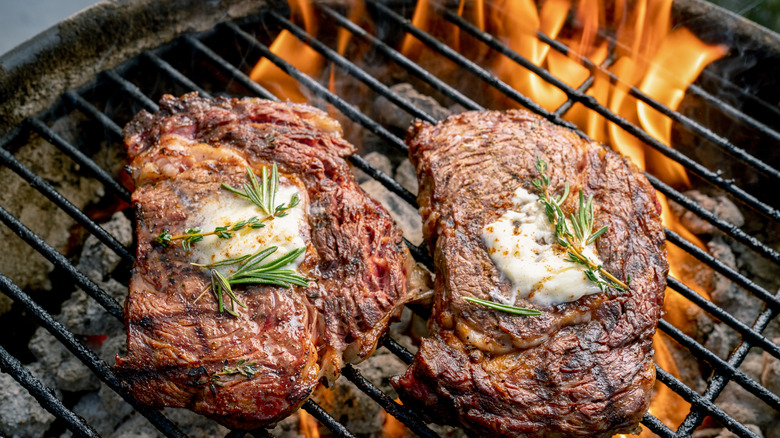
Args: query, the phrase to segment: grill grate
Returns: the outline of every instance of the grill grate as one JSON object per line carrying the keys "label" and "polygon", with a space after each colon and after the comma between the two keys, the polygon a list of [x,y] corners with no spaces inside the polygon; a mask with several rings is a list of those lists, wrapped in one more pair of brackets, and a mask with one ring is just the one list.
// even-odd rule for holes
{"label": "grill grate", "polygon": [[[84,152],[84,145],[71,143],[56,133],[51,125],[63,111],[78,111],[104,128],[106,143],[120,148],[121,126],[140,107],[154,112],[158,107],[151,97],[159,93],[156,85],[137,80],[138,71],[149,71],[182,92],[197,91],[202,95],[221,94],[237,85],[247,94],[269,99],[279,99],[245,75],[246,65],[229,61],[209,41],[233,41],[242,53],[252,52],[267,58],[311,92],[396,151],[407,152],[402,139],[347,101],[271,52],[262,41],[244,30],[260,26],[286,29],[342,71],[412,115],[434,123],[435,118],[397,94],[366,71],[309,34],[275,11],[237,23],[229,22],[201,34],[181,36],[178,40],[101,73],[94,82],[76,91],[66,91],[56,105],[44,114],[29,118],[0,141],[0,161],[56,205],[126,262],[133,261],[132,252],[13,155],[11,146],[22,142],[30,132],[35,132],[85,169],[121,201],[129,202],[130,193],[110,174]],[[726,361],[664,319],[658,328],[714,370],[702,395],[658,366],[657,379],[692,405],[691,410],[676,432],[648,413],[642,424],[662,437],[691,436],[708,415],[740,437],[756,437],[755,433],[713,403],[729,382],[734,382],[780,413],[780,397],[738,369],[751,349],[756,346],[780,360],[780,346],[762,334],[780,310],[780,295],[771,292],[670,229],[666,231],[667,240],[762,301],[766,308],[750,326],[703,297],[680,280],[669,277],[669,287],[741,335],[743,340]],[[613,81],[620,81],[603,67],[581,59],[592,75],[576,90],[516,53],[494,38],[447,10],[441,13],[445,19],[565,92],[569,99],[557,111],[549,112],[453,49],[413,25],[401,14],[380,3],[368,2],[372,12],[418,38],[435,52],[520,104],[553,122],[588,136],[562,117],[576,102],[588,107],[730,196],[774,222],[780,222],[778,210],[707,167],[656,140],[646,132],[611,111],[586,94],[596,71],[607,74]],[[176,425],[158,411],[136,403],[108,366],[11,280],[0,273],[0,288],[109,386],[168,437],[185,436]],[[379,54],[448,99],[470,110],[484,107],[412,61],[329,6],[316,5],[321,15],[373,48]],[[0,206],[0,220],[105,308],[108,314],[122,321],[122,306],[75,267],[67,258]],[[0,346],[0,368],[14,377],[49,411],[78,436],[98,436],[92,427],[66,407],[9,352]],[[780,265],[780,253],[759,238],[720,218],[649,173],[647,177],[660,192],[775,265]],[[628,92],[774,182],[780,181],[780,172],[698,122],[667,108],[633,87]],[[400,405],[365,378],[357,369],[348,365],[342,375],[420,437],[437,437],[416,412]],[[780,140],[780,133],[693,85],[688,91],[703,97],[770,140]],[[349,161],[416,209],[416,196],[357,154]],[[311,399],[302,407],[336,436],[356,436]],[[187,50],[206,60],[208,74],[198,74],[176,66],[173,52]],[[408,365],[413,355],[394,340],[388,337],[382,345]],[[406,242],[416,259],[432,269],[432,261],[425,248]],[[227,437],[271,437],[267,430],[231,431]],[[572,55],[566,46],[540,33],[538,38],[563,54]],[[114,90],[101,99],[102,87]]]}

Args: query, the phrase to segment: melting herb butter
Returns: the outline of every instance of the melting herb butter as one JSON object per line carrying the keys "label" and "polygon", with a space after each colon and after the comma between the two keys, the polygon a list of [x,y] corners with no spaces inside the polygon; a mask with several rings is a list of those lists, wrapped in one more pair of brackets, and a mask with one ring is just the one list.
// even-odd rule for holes
{"label": "melting herb butter", "polygon": [[[512,305],[517,297],[525,298],[538,305],[553,305],[577,300],[583,296],[601,292],[601,288],[587,277],[581,266],[568,261],[567,251],[556,240],[554,234],[555,230],[541,206],[537,196],[520,187],[514,193],[511,207],[496,221],[488,224],[483,228],[481,237],[493,262],[502,274],[511,282],[513,295],[509,297],[496,296],[491,298]],[[583,247],[582,254],[597,265],[602,263],[592,244]]]}

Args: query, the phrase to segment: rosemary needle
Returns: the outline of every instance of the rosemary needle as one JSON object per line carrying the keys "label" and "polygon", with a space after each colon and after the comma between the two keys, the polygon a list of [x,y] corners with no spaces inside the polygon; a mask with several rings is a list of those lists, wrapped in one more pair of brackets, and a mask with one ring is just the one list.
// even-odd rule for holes
{"label": "rosemary needle", "polygon": [[256,229],[263,228],[266,222],[277,217],[285,217],[289,211],[300,203],[300,199],[297,193],[293,194],[287,204],[275,205],[277,193],[279,188],[279,175],[277,166],[274,162],[269,175],[267,166],[262,168],[262,180],[258,181],[257,177],[250,167],[246,167],[249,182],[244,184],[242,191],[223,183],[221,187],[234,194],[248,199],[267,215],[262,219],[255,217],[218,227],[211,231],[205,232],[197,227],[188,229],[181,235],[173,235],[166,229],[155,238],[155,242],[162,247],[167,247],[172,241],[181,240],[181,244],[184,250],[189,251],[192,244],[201,241],[205,236],[214,235],[221,239],[231,239],[235,233],[245,228]]}
{"label": "rosemary needle", "polygon": [[[310,279],[300,275],[294,270],[285,268],[307,249],[304,247],[298,248],[273,261],[261,265],[261,263],[276,251],[279,247],[271,246],[254,254],[250,254],[209,264],[190,263],[193,265],[210,269],[211,282],[195,300],[195,303],[210,289],[217,300],[219,313],[226,312],[234,316],[238,316],[236,305],[244,308],[248,307],[238,299],[233,290],[233,286],[241,284],[266,284],[284,287],[301,286],[307,286]],[[239,264],[236,271],[228,275],[222,275],[215,267]],[[229,307],[224,303],[226,296],[229,301]]]}
{"label": "rosemary needle", "polygon": [[524,316],[531,316],[540,315],[541,313],[539,310],[524,308],[508,305],[498,303],[494,302],[471,297],[464,297],[464,300],[482,305],[486,307],[490,308],[504,312]]}

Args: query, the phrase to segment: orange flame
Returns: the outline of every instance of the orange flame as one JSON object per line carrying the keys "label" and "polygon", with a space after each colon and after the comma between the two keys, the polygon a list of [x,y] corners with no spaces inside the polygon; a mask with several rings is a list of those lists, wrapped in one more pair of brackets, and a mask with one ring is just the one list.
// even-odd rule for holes
{"label": "orange flame", "polygon": [[[271,52],[281,57],[302,72],[311,76],[317,77],[322,71],[324,61],[322,57],[313,49],[299,40],[292,34],[286,30],[282,30],[269,48]],[[308,100],[295,79],[285,73],[268,59],[263,58],[255,66],[250,74],[250,78],[264,87],[281,99],[301,103]],[[290,4],[292,21],[303,21],[304,27],[308,34],[316,35],[318,26],[314,16],[313,4],[308,0],[292,0]]]}
{"label": "orange flame", "polygon": [[302,409],[298,411],[299,413],[299,430],[302,435],[307,438],[320,438],[319,427],[316,419],[307,412]]}

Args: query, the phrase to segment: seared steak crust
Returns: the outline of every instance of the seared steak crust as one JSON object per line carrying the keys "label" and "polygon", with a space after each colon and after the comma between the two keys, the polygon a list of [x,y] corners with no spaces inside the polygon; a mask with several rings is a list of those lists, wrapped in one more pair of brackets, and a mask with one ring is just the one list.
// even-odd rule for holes
{"label": "seared steak crust", "polygon": [[[357,186],[343,157],[352,153],[355,148],[342,139],[339,125],[320,111],[309,107],[254,99],[202,99],[193,94],[177,98],[165,95],[156,114],[140,112],[124,131],[135,185],[133,200],[137,217],[137,256],[125,310],[128,349],[126,357],[117,358],[117,370],[136,398],[153,406],[186,407],[213,418],[230,427],[246,429],[272,424],[298,408],[306,399],[321,378],[335,378],[344,362],[357,362],[370,355],[392,317],[396,316],[407,299],[406,273],[414,265],[388,213]],[[188,252],[176,243],[164,248],[152,244],[163,228],[175,235],[184,232],[202,201],[220,191],[221,182],[237,187],[246,182],[246,165],[257,173],[276,162],[284,182],[297,185],[307,213],[301,234],[308,248],[298,271],[313,280],[308,287],[242,286],[235,290],[248,309],[240,309],[238,318],[219,312],[211,294],[196,300],[209,283],[208,271],[192,266]],[[223,375],[211,386],[208,376],[242,360],[259,368],[250,379],[242,375]]]}
{"label": "seared steak crust", "polygon": [[[624,158],[526,112],[464,112],[434,126],[417,121],[406,138],[421,187],[418,197],[428,247],[433,249],[436,275],[433,315],[429,322],[431,337],[424,340],[409,370],[392,381],[404,403],[425,408],[432,418],[463,426],[474,436],[515,436],[538,437],[575,436],[610,436],[615,433],[633,431],[647,409],[654,378],[652,339],[660,315],[668,266],[659,206],[652,188],[640,172]],[[597,249],[606,269],[624,281],[631,276],[630,289],[627,293],[590,295],[573,302],[543,308],[519,297],[514,305],[542,310],[541,316],[519,317],[470,303],[464,296],[491,300],[491,291],[510,297],[511,283],[497,271],[480,237],[483,227],[499,218],[510,206],[514,191],[520,186],[535,194],[531,181],[539,177],[534,165],[537,156],[549,163],[552,193],[559,194],[567,180],[574,195],[580,188],[594,199],[595,230],[607,224],[610,230],[597,241]],[[570,196],[563,207],[567,214],[574,210],[577,196]]]}

